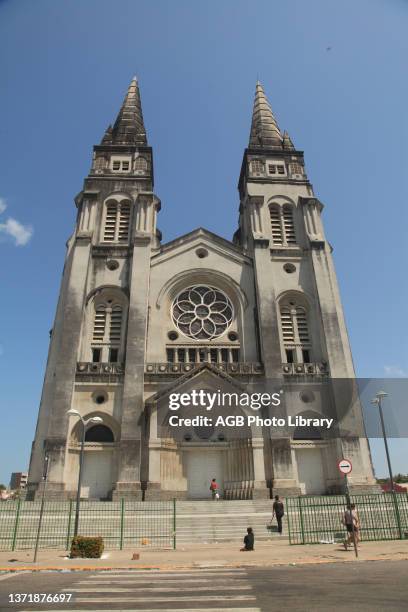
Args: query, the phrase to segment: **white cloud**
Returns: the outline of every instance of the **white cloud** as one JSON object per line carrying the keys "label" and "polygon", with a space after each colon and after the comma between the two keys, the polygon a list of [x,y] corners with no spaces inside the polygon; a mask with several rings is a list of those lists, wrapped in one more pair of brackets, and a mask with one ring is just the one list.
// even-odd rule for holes
{"label": "white cloud", "polygon": [[[23,246],[27,244],[31,237],[33,233],[33,228],[30,226],[25,226],[15,219],[9,216],[4,223],[0,223],[0,233],[4,234],[14,239],[16,246]],[[4,212],[7,207],[5,199],[0,197],[0,214]]]}
{"label": "white cloud", "polygon": [[408,377],[408,372],[402,368],[398,366],[394,365],[385,365],[384,368],[385,374],[390,377],[396,377],[394,378],[404,377]]}

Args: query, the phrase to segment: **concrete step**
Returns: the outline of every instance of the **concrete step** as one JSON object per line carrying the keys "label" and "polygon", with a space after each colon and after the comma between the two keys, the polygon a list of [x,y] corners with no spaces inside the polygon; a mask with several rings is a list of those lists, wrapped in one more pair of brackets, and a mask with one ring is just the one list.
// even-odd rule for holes
{"label": "concrete step", "polygon": [[[287,539],[287,536],[281,536],[276,532],[268,529],[272,514],[272,500],[233,500],[229,501],[219,500],[190,500],[176,502],[177,523],[176,528],[178,544],[198,543],[229,542],[233,541],[241,543],[246,532],[246,527],[251,526],[254,530],[256,541],[268,541],[276,539]],[[284,532],[287,527],[284,523]]]}

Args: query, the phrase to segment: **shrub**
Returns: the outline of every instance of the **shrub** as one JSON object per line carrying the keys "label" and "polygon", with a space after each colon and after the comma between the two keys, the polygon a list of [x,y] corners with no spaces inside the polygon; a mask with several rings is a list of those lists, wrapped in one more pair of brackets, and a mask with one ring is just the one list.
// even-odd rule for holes
{"label": "shrub", "polygon": [[82,558],[100,558],[104,549],[104,545],[103,538],[99,536],[97,537],[93,537],[75,536],[72,540],[71,546],[70,557],[73,558],[81,557]]}

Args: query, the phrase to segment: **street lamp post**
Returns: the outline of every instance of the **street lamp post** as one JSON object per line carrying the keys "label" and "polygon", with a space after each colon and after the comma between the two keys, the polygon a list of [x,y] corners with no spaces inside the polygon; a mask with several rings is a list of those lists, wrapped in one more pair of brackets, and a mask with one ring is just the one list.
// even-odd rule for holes
{"label": "street lamp post", "polygon": [[394,490],[394,482],[392,472],[391,463],[386,433],[382,408],[382,400],[389,395],[383,391],[379,391],[376,395],[371,401],[372,404],[378,405],[381,425],[385,448],[388,468],[390,481],[390,486],[392,493]]}
{"label": "street lamp post", "polygon": [[102,423],[103,419],[97,416],[84,420],[78,411],[71,409],[66,413],[70,416],[75,416],[79,418],[82,424],[81,441],[80,452],[79,467],[78,482],[76,500],[75,520],[74,525],[74,537],[78,535],[79,517],[80,504],[82,475],[84,454],[84,448],[85,440],[86,428],[89,423]]}
{"label": "street lamp post", "polygon": [[371,404],[378,405],[381,425],[385,448],[390,482],[391,493],[395,509],[395,513],[396,521],[400,539],[402,539],[403,535],[399,511],[397,496],[396,496],[389,451],[386,433],[382,408],[382,400],[389,395],[383,391],[379,391],[376,395],[371,401]]}

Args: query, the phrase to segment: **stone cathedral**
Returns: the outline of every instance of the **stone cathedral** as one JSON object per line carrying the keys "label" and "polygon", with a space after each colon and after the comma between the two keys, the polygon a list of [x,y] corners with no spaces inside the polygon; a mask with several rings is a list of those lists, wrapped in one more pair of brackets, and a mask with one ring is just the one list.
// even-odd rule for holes
{"label": "stone cathedral", "polygon": [[303,152],[296,149],[287,132],[281,132],[261,84],[257,82],[248,147],[244,151],[238,186],[240,202],[238,228],[231,242],[202,228],[164,243],[156,222],[162,204],[153,191],[153,154],[145,128],[137,78],[132,81],[113,127],[109,126],[93,153],[92,166],[81,191],[75,198],[77,213],[75,229],[68,242],[59,299],[51,339],[39,414],[30,460],[28,497],[32,499],[40,492],[46,454],[49,462],[47,496],[64,499],[76,497],[83,421],[67,411],[77,410],[84,421],[98,415],[102,421],[86,424],[81,496],[90,499],[208,499],[210,478],[217,477],[223,499],[251,499],[282,495],[321,494],[341,491],[344,485],[336,463],[344,456],[352,459],[351,489],[374,489],[375,483],[367,438],[352,431],[363,430],[361,405],[356,398],[348,412],[348,436],[331,438],[293,431],[272,435],[270,428],[255,426],[237,440],[224,428],[190,428],[181,438],[159,435],[160,412],[171,394],[201,389],[237,391],[272,380],[286,389],[284,411],[289,415],[323,416],[335,414],[342,397],[333,380],[356,380],[330,247],[325,237],[321,215],[323,206],[314,193],[305,170]]}

